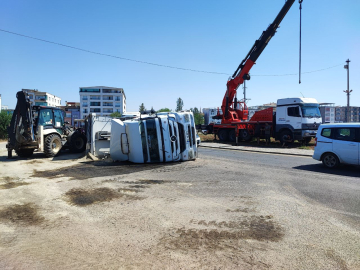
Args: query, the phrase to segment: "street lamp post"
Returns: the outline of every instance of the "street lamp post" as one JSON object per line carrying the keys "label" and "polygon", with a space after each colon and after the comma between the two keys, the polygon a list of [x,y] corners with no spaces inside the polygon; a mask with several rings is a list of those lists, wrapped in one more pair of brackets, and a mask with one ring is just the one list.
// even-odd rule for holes
{"label": "street lamp post", "polygon": [[349,65],[350,61],[349,59],[345,62],[348,64],[344,65],[345,70],[346,68],[347,70],[347,90],[342,91],[345,92],[347,95],[347,116],[346,118],[347,122],[351,122],[350,107],[350,94],[352,91],[353,90],[349,90]]}

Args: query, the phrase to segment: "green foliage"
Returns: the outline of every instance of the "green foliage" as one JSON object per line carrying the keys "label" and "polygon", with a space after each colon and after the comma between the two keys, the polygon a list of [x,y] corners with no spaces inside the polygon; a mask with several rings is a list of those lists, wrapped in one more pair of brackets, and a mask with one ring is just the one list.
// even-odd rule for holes
{"label": "green foliage", "polygon": [[8,137],[7,127],[8,127],[11,121],[12,115],[13,114],[8,114],[8,112],[6,111],[1,111],[0,114],[0,139],[7,139]]}
{"label": "green foliage", "polygon": [[139,112],[142,112],[146,110],[144,103],[141,103],[140,107],[139,105]]}
{"label": "green foliage", "polygon": [[183,108],[183,104],[184,106],[183,101],[180,97],[177,99],[176,105],[177,103],[176,108],[176,112],[181,111]]}
{"label": "green foliage", "polygon": [[158,112],[170,112],[172,111],[168,108],[163,108],[157,111]]}
{"label": "green foliage", "polygon": [[119,112],[112,112],[114,113],[110,114],[110,117],[114,118],[118,118],[121,117],[121,113]]}
{"label": "green foliage", "polygon": [[204,124],[204,114],[200,112],[198,108],[196,107],[192,108],[189,109],[192,111],[194,115],[195,125]]}

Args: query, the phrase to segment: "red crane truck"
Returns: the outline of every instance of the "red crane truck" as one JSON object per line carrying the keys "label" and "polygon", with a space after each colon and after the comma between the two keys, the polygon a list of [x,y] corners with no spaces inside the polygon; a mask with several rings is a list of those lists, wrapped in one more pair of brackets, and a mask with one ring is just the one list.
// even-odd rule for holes
{"label": "red crane truck", "polygon": [[[239,86],[246,80],[250,80],[249,72],[252,67],[271,39],[275,34],[281,22],[295,1],[296,0],[287,0],[275,19],[255,42],[251,49],[227,82],[227,89],[221,106],[221,110],[218,109],[217,115],[212,119],[221,119],[221,124],[212,123],[206,126],[201,126],[201,130],[206,130],[209,134],[213,133],[222,141],[237,141],[237,137],[243,140],[250,140],[254,134],[255,126],[258,122],[262,125],[269,123],[272,127],[272,136],[283,141],[285,135],[288,141],[288,134],[293,139],[310,141],[311,137],[316,136],[316,132],[310,131],[308,125],[301,127],[300,131],[293,128],[286,132],[283,129],[275,128],[276,122],[272,108],[256,112],[248,122],[248,109],[245,102],[237,100],[236,93]],[[299,117],[307,117],[300,114],[303,104],[302,100],[296,104],[292,102],[286,106],[294,105],[298,105]],[[317,103],[313,102],[312,106],[316,112],[313,118],[317,118],[320,116]],[[311,124],[311,129],[317,130],[319,124],[315,122],[315,126]],[[303,0],[299,0],[300,6]],[[285,107],[285,104],[280,105]]]}

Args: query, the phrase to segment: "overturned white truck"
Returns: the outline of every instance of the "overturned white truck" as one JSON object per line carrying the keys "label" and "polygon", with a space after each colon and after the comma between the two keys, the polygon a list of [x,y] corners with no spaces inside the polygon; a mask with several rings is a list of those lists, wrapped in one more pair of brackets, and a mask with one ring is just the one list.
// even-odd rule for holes
{"label": "overturned white truck", "polygon": [[178,161],[193,160],[197,158],[197,149],[195,123],[192,111],[183,111],[175,113],[160,113],[152,115],[144,115],[130,119],[124,120],[98,116],[92,114],[85,120],[88,137],[88,144],[87,148],[90,153],[97,157],[109,154],[113,160],[126,161],[137,163],[171,162]]}

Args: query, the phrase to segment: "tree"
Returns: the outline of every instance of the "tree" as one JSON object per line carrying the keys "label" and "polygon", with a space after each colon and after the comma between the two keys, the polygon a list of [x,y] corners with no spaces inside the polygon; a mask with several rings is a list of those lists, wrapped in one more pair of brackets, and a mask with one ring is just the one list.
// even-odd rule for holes
{"label": "tree", "polygon": [[7,127],[9,126],[11,121],[12,115],[6,111],[1,111],[0,114],[0,139],[7,139],[8,137]]}
{"label": "tree", "polygon": [[141,103],[140,107],[139,105],[139,112],[144,112],[146,109],[144,103]]}
{"label": "tree", "polygon": [[163,108],[157,111],[158,112],[170,112],[172,111],[168,108]]}
{"label": "tree", "polygon": [[181,111],[183,108],[183,104],[184,106],[183,101],[180,97],[177,99],[176,105],[177,103],[176,108],[176,112]]}
{"label": "tree", "polygon": [[119,112],[112,112],[114,113],[110,114],[110,117],[114,118],[118,118],[121,117],[121,113]]}
{"label": "tree", "polygon": [[204,124],[204,114],[200,112],[198,108],[196,107],[190,109],[193,113],[194,115],[195,125]]}

